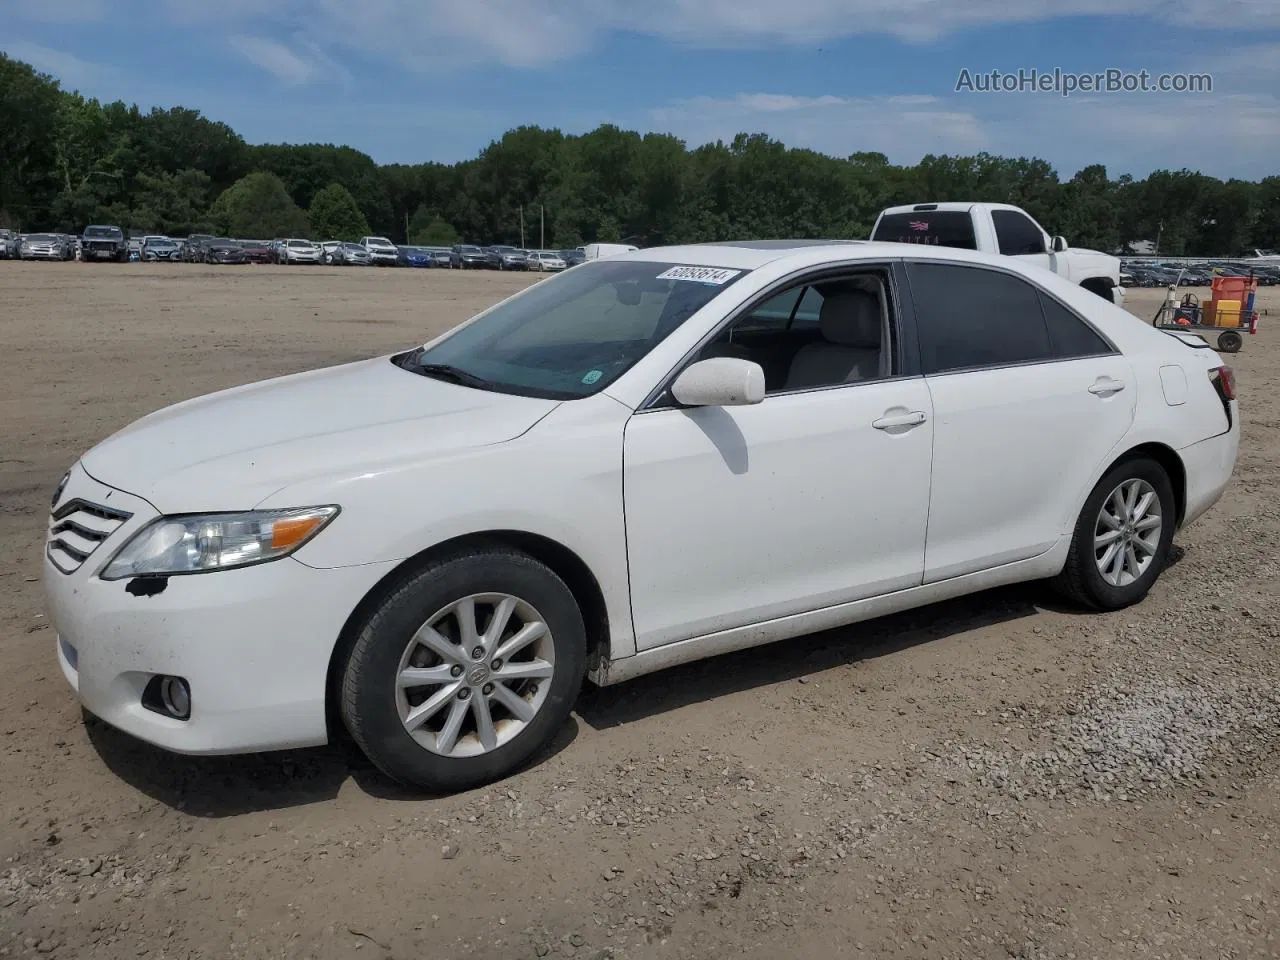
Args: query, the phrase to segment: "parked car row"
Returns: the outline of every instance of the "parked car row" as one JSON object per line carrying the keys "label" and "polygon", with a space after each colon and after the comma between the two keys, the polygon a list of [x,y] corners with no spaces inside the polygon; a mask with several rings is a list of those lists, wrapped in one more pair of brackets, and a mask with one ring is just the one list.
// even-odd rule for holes
{"label": "parked car row", "polygon": [[317,241],[303,238],[277,238],[269,240],[239,239],[196,234],[183,238],[154,235],[130,236],[121,227],[90,225],[81,237],[52,233],[18,235],[9,230],[0,230],[0,259],[94,260],[226,264],[268,263],[285,265],[376,266],[402,266],[420,268],[481,269],[556,272],[586,261],[638,249],[634,246],[619,244],[592,244],[570,249],[525,249],[507,245],[458,244],[451,246],[396,245],[385,237],[367,236],[355,242],[336,240]]}
{"label": "parked car row", "polygon": [[1163,262],[1151,260],[1122,260],[1121,285],[1129,287],[1165,287],[1173,285],[1191,287],[1209,287],[1214,276],[1254,276],[1264,286],[1280,284],[1280,265],[1237,260],[1218,259],[1199,262]]}

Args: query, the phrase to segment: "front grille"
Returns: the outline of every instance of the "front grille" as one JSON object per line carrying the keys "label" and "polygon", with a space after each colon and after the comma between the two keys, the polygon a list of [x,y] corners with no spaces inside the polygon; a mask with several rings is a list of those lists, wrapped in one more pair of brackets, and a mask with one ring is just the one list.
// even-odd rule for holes
{"label": "front grille", "polygon": [[132,513],[91,503],[77,498],[71,500],[56,508],[51,516],[47,546],[47,555],[55,567],[64,574],[74,573],[119,527],[131,518]]}

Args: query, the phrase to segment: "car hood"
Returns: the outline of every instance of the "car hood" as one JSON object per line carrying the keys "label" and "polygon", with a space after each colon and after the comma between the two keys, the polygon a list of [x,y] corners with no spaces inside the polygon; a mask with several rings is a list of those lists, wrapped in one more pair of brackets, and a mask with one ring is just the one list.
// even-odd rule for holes
{"label": "car hood", "polygon": [[416,375],[395,366],[388,356],[245,385],[185,401],[146,416],[101,442],[82,457],[82,467],[100,482],[145,498],[163,513],[248,509],[296,482],[331,477],[336,485],[349,478],[389,471],[433,457],[518,438],[559,404],[555,401],[477,390]]}
{"label": "car hood", "polygon": [[1069,247],[1069,253],[1080,256],[1101,258],[1115,263],[1118,269],[1120,263],[1119,258],[1105,252],[1087,248],[1074,247]]}

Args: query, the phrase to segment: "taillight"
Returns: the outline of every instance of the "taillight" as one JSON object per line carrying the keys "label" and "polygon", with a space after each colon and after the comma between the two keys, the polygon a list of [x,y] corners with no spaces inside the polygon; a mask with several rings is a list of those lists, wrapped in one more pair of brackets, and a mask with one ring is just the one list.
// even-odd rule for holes
{"label": "taillight", "polygon": [[1210,378],[1224,399],[1230,401],[1236,399],[1236,387],[1234,371],[1228,365],[1223,365],[1209,371]]}

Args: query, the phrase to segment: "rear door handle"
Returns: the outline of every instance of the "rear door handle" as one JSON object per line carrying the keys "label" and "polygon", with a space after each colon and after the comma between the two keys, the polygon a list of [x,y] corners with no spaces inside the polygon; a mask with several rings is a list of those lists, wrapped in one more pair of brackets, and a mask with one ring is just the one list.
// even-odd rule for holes
{"label": "rear door handle", "polygon": [[1125,386],[1124,382],[1108,378],[1104,378],[1097,381],[1089,387],[1089,392],[1096,395],[1103,396],[1109,396],[1124,390]]}
{"label": "rear door handle", "polygon": [[900,427],[916,426],[924,423],[927,418],[923,411],[914,411],[909,413],[886,416],[871,422],[874,429],[885,430]]}

